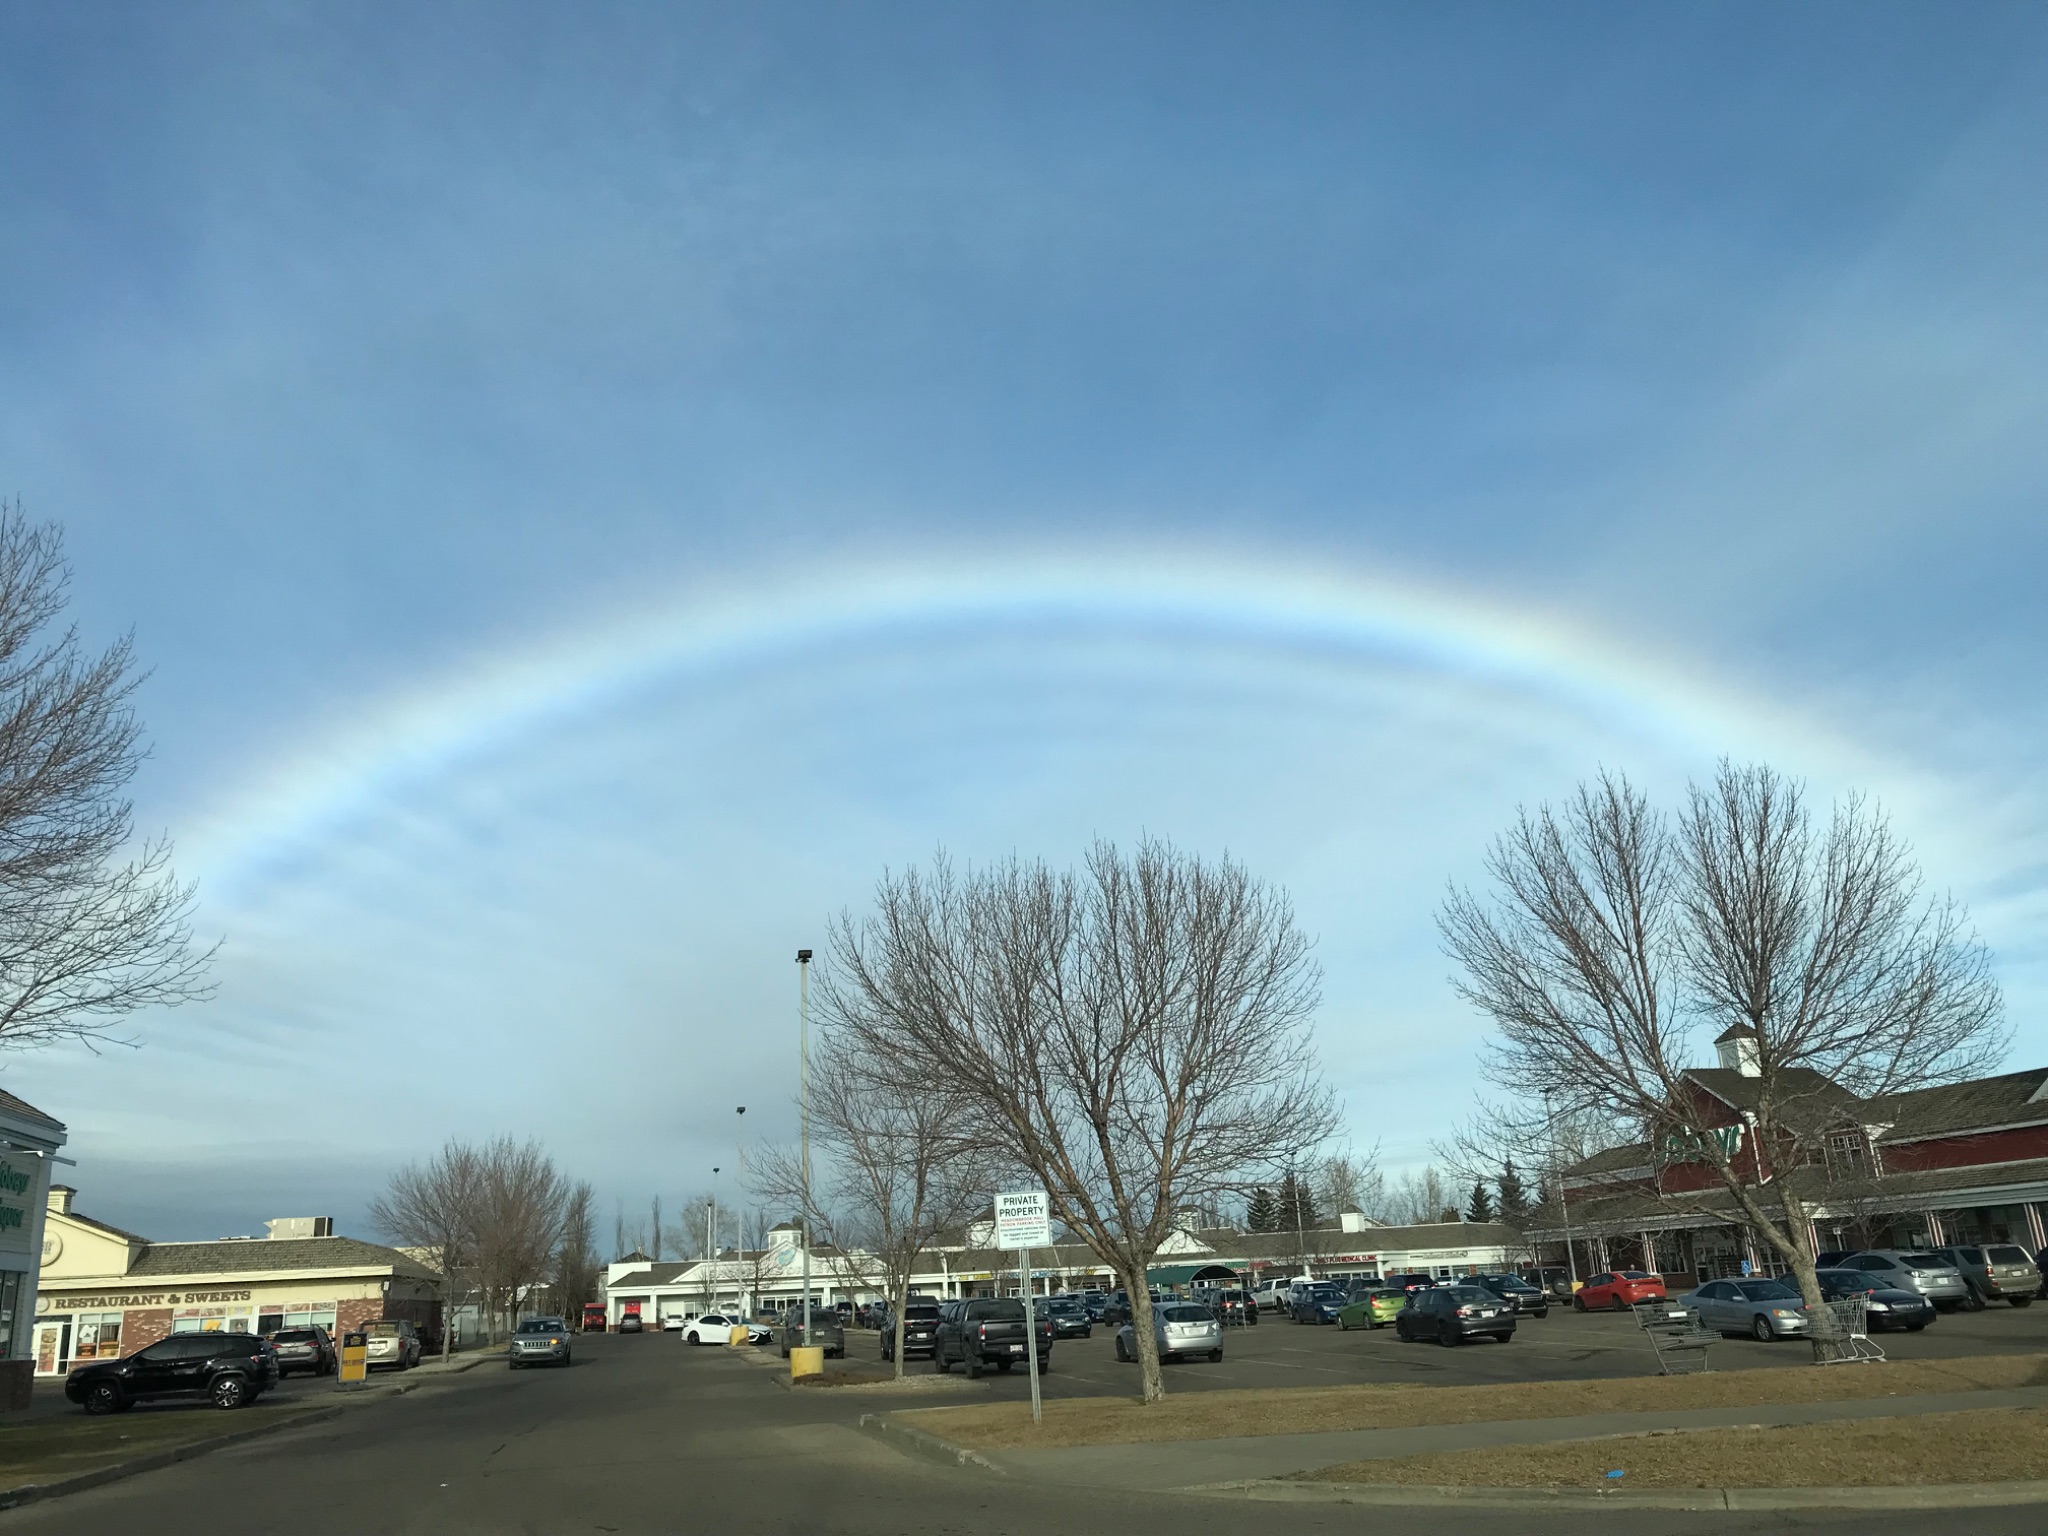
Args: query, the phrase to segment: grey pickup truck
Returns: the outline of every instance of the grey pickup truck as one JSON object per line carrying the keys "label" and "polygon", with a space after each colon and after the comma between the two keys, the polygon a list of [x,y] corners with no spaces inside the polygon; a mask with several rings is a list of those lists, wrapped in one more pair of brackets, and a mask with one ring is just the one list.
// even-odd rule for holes
{"label": "grey pickup truck", "polygon": [[[1026,1319],[1022,1300],[1011,1298],[987,1298],[945,1302],[933,1348],[936,1371],[947,1374],[956,1361],[970,1378],[978,1378],[989,1366],[1004,1372],[1027,1359]],[[1053,1334],[1052,1321],[1041,1311],[1036,1318],[1038,1368],[1049,1371]]]}

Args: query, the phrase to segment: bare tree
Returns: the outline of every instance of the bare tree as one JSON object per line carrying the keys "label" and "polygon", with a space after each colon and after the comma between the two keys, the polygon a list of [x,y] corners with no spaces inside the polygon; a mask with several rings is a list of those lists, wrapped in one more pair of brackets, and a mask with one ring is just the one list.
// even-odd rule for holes
{"label": "bare tree", "polygon": [[1454,1207],[1455,1198],[1438,1169],[1431,1164],[1422,1168],[1406,1170],[1387,1186],[1383,1218],[1395,1225],[1421,1225],[1441,1222],[1445,1210]]}
{"label": "bare tree", "polygon": [[510,1323],[516,1322],[520,1301],[546,1274],[560,1239],[570,1197],[568,1182],[538,1141],[519,1142],[503,1135],[479,1151],[475,1228],[478,1267],[490,1307]]}
{"label": "bare tree", "polygon": [[[1492,1018],[1500,1032],[1486,1068],[1501,1089],[1624,1127],[1662,1160],[1705,1166],[1745,1221],[1789,1267],[1815,1320],[1818,1357],[1839,1348],[1816,1281],[1808,1213],[1826,1185],[1829,1143],[1862,1132],[1858,1107],[1874,1098],[1983,1072],[2003,1050],[2002,1006],[1985,952],[1952,900],[1926,898],[1910,854],[1870,803],[1851,797],[1817,823],[1798,785],[1769,769],[1722,763],[1710,787],[1693,786],[1674,826],[1622,777],[1605,774],[1560,811],[1525,812],[1488,855],[1497,895],[1490,903],[1454,888],[1439,919],[1447,948],[1463,969],[1459,993]],[[1728,1026],[1746,1087],[1732,1125],[1689,1076],[1701,1028]]]}
{"label": "bare tree", "polygon": [[1348,1151],[1330,1153],[1322,1159],[1315,1176],[1316,1186],[1325,1192],[1325,1198],[1332,1212],[1340,1215],[1349,1209],[1375,1218],[1385,1202],[1386,1181],[1379,1164],[1379,1149],[1376,1145],[1364,1153]]}
{"label": "bare tree", "polygon": [[596,1249],[595,1196],[591,1185],[584,1180],[570,1187],[564,1202],[561,1235],[555,1252],[552,1286],[555,1293],[555,1303],[567,1322],[576,1323],[586,1302],[597,1299],[599,1266]]}
{"label": "bare tree", "polygon": [[424,1162],[408,1164],[393,1175],[384,1193],[373,1200],[368,1210],[373,1224],[399,1245],[431,1251],[443,1278],[445,1316],[442,1332],[444,1366],[452,1353],[453,1313],[459,1291],[476,1268],[483,1177],[482,1158],[468,1145],[451,1139],[439,1153]]}
{"label": "bare tree", "polygon": [[117,1020],[143,1007],[176,1005],[211,995],[205,977],[215,950],[194,948],[191,927],[195,888],[179,882],[170,869],[170,844],[158,839],[132,846],[132,806],[122,793],[147,754],[131,701],[139,684],[131,642],[122,638],[96,657],[83,653],[74,629],[55,630],[69,596],[59,530],[27,522],[18,506],[0,506],[0,1046],[26,1046],[67,1039],[112,1039]]}
{"label": "bare tree", "polygon": [[[971,1133],[972,1117],[949,1084],[906,1071],[901,1056],[873,1057],[863,1043],[887,1032],[886,1020],[865,1015],[858,1026],[828,1014],[811,1074],[810,1136],[823,1177],[806,1178],[800,1155],[786,1148],[767,1148],[755,1165],[755,1188],[766,1197],[805,1214],[807,1231],[839,1251],[839,1264],[853,1282],[882,1292],[888,1299],[896,1335],[892,1351],[896,1376],[904,1374],[903,1317],[910,1280],[928,1243],[967,1221],[987,1200],[992,1176]],[[869,999],[855,994],[836,1000],[850,1007],[871,1007]]]}
{"label": "bare tree", "polygon": [[1318,999],[1318,973],[1284,896],[1227,859],[1210,864],[1149,839],[1130,855],[1098,842],[1079,874],[1018,862],[958,877],[942,854],[930,873],[883,877],[871,915],[836,924],[825,991],[827,1014],[878,1057],[896,1055],[959,1095],[965,1130],[999,1163],[1015,1167],[1048,1189],[1056,1216],[1119,1273],[1131,1297],[1146,1402],[1163,1397],[1146,1272],[1186,1204],[1249,1186],[1257,1176],[1306,1157],[1330,1137],[1336,1113],[1316,1067],[1308,1026]]}

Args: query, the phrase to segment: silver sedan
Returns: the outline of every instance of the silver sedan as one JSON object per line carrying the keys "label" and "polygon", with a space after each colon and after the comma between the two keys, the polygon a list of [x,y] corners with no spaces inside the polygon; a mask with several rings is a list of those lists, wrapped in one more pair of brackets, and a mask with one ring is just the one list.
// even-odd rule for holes
{"label": "silver sedan", "polygon": [[[1223,1358],[1223,1331],[1221,1322],[1208,1307],[1184,1303],[1164,1302],[1153,1307],[1153,1328],[1158,1354],[1162,1360],[1178,1360],[1194,1354],[1205,1354],[1210,1361],[1217,1362]],[[1115,1335],[1116,1358],[1128,1362],[1136,1359],[1135,1335],[1132,1323],[1125,1323]]]}
{"label": "silver sedan", "polygon": [[1809,1321],[1800,1292],[1784,1281],[1766,1278],[1714,1280],[1682,1298],[1681,1304],[1697,1319],[1701,1327],[1727,1335],[1746,1333],[1763,1342],[1809,1331]]}

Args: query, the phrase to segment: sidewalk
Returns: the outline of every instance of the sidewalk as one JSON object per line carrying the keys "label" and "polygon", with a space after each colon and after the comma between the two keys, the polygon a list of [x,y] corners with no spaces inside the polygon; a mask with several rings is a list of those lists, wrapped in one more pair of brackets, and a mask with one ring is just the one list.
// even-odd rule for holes
{"label": "sidewalk", "polygon": [[1658,1413],[1620,1413],[1390,1429],[1030,1450],[992,1450],[973,1453],[975,1461],[1005,1475],[1124,1490],[1157,1492],[1257,1479],[1274,1479],[1341,1463],[1501,1445],[1540,1443],[1669,1430],[1719,1428],[1894,1417],[1972,1409],[2048,1407],[2048,1386],[2021,1389],[1896,1396],[1789,1405],[1764,1405]]}

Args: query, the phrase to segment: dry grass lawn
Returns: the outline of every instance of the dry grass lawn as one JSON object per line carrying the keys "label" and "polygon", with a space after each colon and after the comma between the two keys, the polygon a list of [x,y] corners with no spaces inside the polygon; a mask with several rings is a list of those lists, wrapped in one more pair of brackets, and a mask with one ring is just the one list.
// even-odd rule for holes
{"label": "dry grass lawn", "polygon": [[[2009,1409],[1792,1426],[1668,1433],[1486,1449],[1348,1464],[1297,1475],[1299,1480],[1440,1486],[1573,1488],[1812,1487],[1943,1484],[2048,1479],[2048,1409]],[[1617,1468],[1625,1474],[1618,1480],[1606,1475]]]}
{"label": "dry grass lawn", "polygon": [[87,1417],[82,1411],[0,1427],[0,1489],[38,1484],[222,1434],[248,1429],[305,1410],[264,1403],[231,1414],[205,1407],[146,1408],[100,1418]]}
{"label": "dry grass lawn", "polygon": [[1044,1448],[1218,1438],[1561,1417],[1593,1412],[1643,1412],[1798,1403],[2016,1387],[2048,1383],[2048,1355],[1978,1357],[1818,1368],[1810,1365],[1683,1376],[1445,1386],[1394,1384],[1182,1393],[1148,1407],[1128,1397],[1063,1399],[1044,1403],[1044,1424],[1034,1430],[1026,1402],[1005,1402],[916,1410],[904,1418],[959,1445],[983,1449]]}

